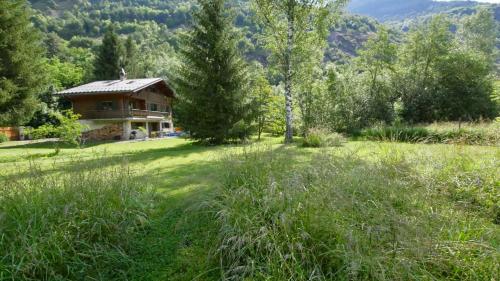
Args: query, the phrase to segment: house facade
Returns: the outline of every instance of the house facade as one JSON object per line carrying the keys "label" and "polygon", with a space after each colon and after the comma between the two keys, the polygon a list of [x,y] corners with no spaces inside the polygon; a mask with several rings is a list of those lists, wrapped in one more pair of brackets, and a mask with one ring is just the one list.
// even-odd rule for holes
{"label": "house facade", "polygon": [[173,89],[161,78],[135,79],[126,79],[122,77],[120,80],[98,81],[62,91],[58,93],[72,102],[73,112],[81,115],[80,122],[88,127],[83,136],[87,139],[98,140],[125,140],[144,137],[144,133],[150,137],[160,136],[174,131],[174,126],[172,118],[172,103],[175,96]]}

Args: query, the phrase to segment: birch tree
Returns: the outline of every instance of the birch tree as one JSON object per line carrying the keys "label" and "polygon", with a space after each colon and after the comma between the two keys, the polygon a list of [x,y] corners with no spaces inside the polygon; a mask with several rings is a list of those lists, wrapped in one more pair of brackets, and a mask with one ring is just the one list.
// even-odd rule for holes
{"label": "birch tree", "polygon": [[301,64],[308,59],[310,51],[326,43],[326,37],[331,21],[337,13],[349,0],[254,0],[254,7],[257,17],[264,27],[264,35],[262,40],[266,47],[271,51],[272,55],[271,59],[274,63],[283,79],[285,86],[285,100],[286,124],[285,143],[291,143],[293,139],[293,82],[297,72],[300,71]]}

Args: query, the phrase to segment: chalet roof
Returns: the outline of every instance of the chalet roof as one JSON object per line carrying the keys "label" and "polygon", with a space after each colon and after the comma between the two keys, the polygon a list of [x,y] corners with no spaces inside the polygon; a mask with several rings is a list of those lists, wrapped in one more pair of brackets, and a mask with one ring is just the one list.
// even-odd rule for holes
{"label": "chalet roof", "polygon": [[85,94],[108,93],[125,93],[136,92],[160,82],[166,85],[165,81],[160,78],[147,78],[145,79],[132,79],[118,80],[98,81],[86,84],[59,92],[59,94],[64,95],[78,95]]}

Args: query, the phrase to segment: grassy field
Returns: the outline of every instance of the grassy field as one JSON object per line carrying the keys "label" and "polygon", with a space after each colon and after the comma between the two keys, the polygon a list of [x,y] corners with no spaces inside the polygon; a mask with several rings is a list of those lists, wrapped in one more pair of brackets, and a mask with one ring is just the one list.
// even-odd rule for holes
{"label": "grassy field", "polygon": [[500,148],[493,146],[464,146],[460,145],[350,142],[341,147],[316,149],[284,146],[276,139],[268,139],[259,145],[204,147],[179,138],[133,143],[101,143],[80,149],[64,148],[55,156],[50,143],[18,145],[13,143],[0,144],[0,280],[196,280],[333,280],[498,280],[498,263],[500,247],[499,164]]}

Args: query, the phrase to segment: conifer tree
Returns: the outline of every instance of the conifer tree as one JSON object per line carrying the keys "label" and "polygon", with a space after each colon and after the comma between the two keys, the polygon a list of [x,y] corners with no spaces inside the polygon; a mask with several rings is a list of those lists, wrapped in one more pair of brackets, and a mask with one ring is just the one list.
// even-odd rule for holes
{"label": "conifer tree", "polygon": [[137,46],[134,40],[129,36],[125,42],[124,45],[123,67],[126,71],[129,78],[139,78],[140,74],[139,75],[138,57],[138,53]]}
{"label": "conifer tree", "polygon": [[0,126],[4,126],[21,125],[31,119],[38,106],[37,95],[45,89],[47,80],[43,70],[43,58],[44,52],[40,35],[32,25],[29,18],[29,12],[25,2],[21,0],[13,1],[0,1]]}
{"label": "conifer tree", "polygon": [[243,137],[249,133],[247,129],[249,110],[247,93],[248,83],[246,65],[238,51],[235,35],[231,20],[226,14],[224,0],[199,0],[201,10],[195,15],[195,24],[192,31],[184,38],[183,57],[183,64],[177,84],[177,89],[180,104],[176,107],[180,125],[186,130],[190,132],[192,138],[213,143],[220,143],[232,138]]}
{"label": "conifer tree", "polygon": [[94,73],[95,79],[100,80],[113,80],[118,79],[121,66],[120,62],[123,51],[118,36],[115,32],[113,25],[110,25],[107,30],[105,34],[103,39],[102,44],[99,48],[94,65]]}

